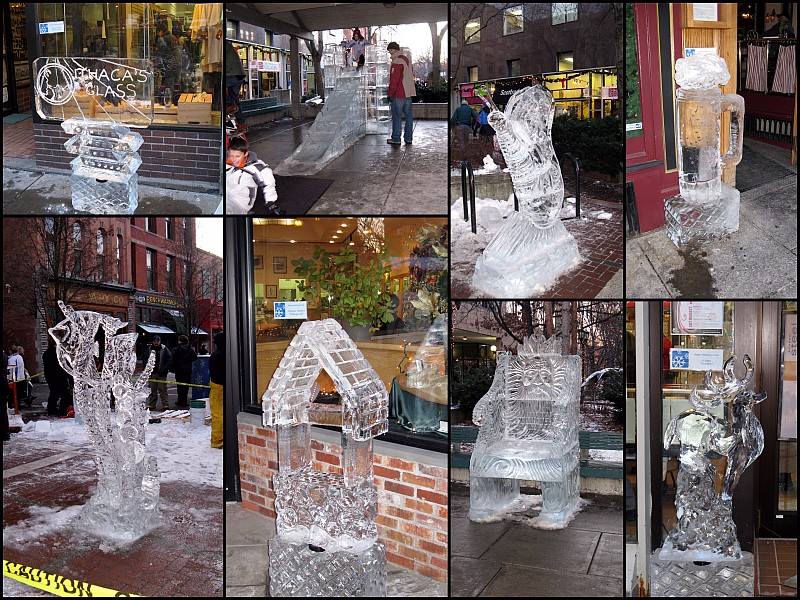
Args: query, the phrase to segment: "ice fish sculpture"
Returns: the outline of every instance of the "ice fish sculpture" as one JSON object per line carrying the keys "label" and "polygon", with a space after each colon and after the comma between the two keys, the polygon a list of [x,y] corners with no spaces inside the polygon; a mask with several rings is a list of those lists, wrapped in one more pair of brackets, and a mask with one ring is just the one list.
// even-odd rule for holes
{"label": "ice fish sculpture", "polygon": [[[117,334],[127,324],[113,317],[90,311],[77,311],[59,300],[58,305],[66,318],[47,331],[55,343],[58,363],[74,380],[74,403],[76,412],[82,416],[92,446],[97,472],[97,489],[80,513],[79,526],[82,530],[113,541],[128,542],[137,539],[159,524],[158,510],[160,485],[156,457],[146,455],[145,430],[150,416],[146,403],[148,392],[146,385],[154,365],[155,355],[151,354],[143,371],[136,380],[133,375],[136,364],[135,345],[137,334]],[[115,410],[111,410],[112,396],[115,402]],[[97,360],[103,363],[98,370]]]}
{"label": "ice fish sculpture", "polygon": [[[706,561],[741,558],[741,550],[732,516],[732,497],[742,474],[762,452],[764,445],[764,434],[759,421],[753,412],[753,406],[765,399],[765,395],[752,392],[746,389],[753,376],[753,365],[749,356],[745,355],[746,376],[739,380],[734,373],[735,355],[724,364],[723,381],[716,380],[710,370],[705,375],[705,389],[695,388],[690,395],[691,408],[672,419],[665,432],[664,447],[668,449],[674,444],[680,444],[680,466],[678,474],[676,498],[677,524],[669,533],[660,552],[660,558],[679,558],[691,561]],[[712,414],[711,410],[725,404],[729,413],[729,419],[722,419]],[[716,479],[723,479],[722,490],[718,492],[715,485]]]}
{"label": "ice fish sculpture", "polygon": [[562,274],[575,267],[582,260],[576,242],[561,221],[559,215],[563,203],[564,187],[559,164],[551,141],[551,130],[554,113],[554,103],[551,93],[540,85],[520,89],[513,94],[503,112],[494,107],[487,118],[496,132],[499,144],[510,173],[514,190],[519,202],[519,211],[511,214],[484,250],[476,264],[472,283],[474,287],[490,297],[529,298],[550,288]]}
{"label": "ice fish sculpture", "polygon": [[[276,428],[278,447],[278,472],[273,478],[277,535],[269,541],[270,595],[299,597],[316,596],[340,597],[385,595],[386,565],[385,548],[377,539],[376,515],[378,495],[374,484],[372,439],[388,429],[388,393],[382,381],[336,320],[304,321],[289,345],[262,398],[263,425]],[[332,379],[341,397],[342,436],[342,474],[313,470],[311,458],[310,406],[318,394],[317,379],[323,368]]]}
{"label": "ice fish sculpture", "polygon": [[[717,55],[696,54],[676,61],[675,80],[679,88],[676,93],[678,139],[679,195],[664,201],[666,232],[674,244],[679,247],[694,242],[713,240],[738,231],[740,192],[721,181],[723,166],[735,166],[742,160],[744,99],[736,94],[722,94],[719,87],[731,79],[725,60]],[[728,147],[724,155],[720,155],[720,140],[721,120],[723,112],[730,112]]]}
{"label": "ice fish sculpture", "polygon": [[560,340],[554,336],[548,339],[538,335],[525,338],[515,357],[507,352],[498,353],[495,373],[491,388],[474,407],[473,420],[481,428],[470,461],[470,502],[469,519],[482,521],[500,516],[519,496],[520,481],[533,480],[541,483],[543,507],[538,518],[552,528],[565,528],[579,508],[579,418],[581,363],[577,355],[562,356]]}

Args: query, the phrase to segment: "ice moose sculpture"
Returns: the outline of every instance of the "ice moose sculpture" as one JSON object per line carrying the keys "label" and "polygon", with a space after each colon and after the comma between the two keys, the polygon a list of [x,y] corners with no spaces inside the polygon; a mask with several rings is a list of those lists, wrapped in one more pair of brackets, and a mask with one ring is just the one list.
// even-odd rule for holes
{"label": "ice moose sculpture", "polygon": [[144,138],[129,127],[146,127],[153,121],[153,86],[152,69],[149,60],[133,59],[67,58],[45,57],[34,60],[36,101],[37,113],[43,118],[61,120],[61,128],[72,136],[64,145],[69,153],[77,155],[71,162],[72,205],[76,210],[100,214],[132,214],[138,206],[138,169],[142,162],[138,152]]}
{"label": "ice moose sculpture", "polygon": [[559,164],[551,141],[551,130],[554,113],[554,101],[549,91],[540,85],[520,89],[513,94],[503,113],[494,107],[487,118],[496,132],[499,144],[510,173],[515,193],[519,202],[519,211],[511,214],[484,250],[476,263],[472,284],[477,289],[491,297],[528,298],[551,287],[562,274],[577,265],[581,259],[577,244],[559,218],[564,196],[564,187]]}
{"label": "ice moose sculpture", "polygon": [[541,483],[543,505],[539,518],[550,526],[565,527],[579,507],[579,414],[581,363],[579,356],[561,356],[559,339],[554,336],[549,339],[536,335],[524,339],[515,356],[498,351],[494,379],[490,389],[475,406],[472,420],[481,427],[470,461],[470,520],[480,521],[499,516],[519,497],[520,480],[533,480]]}
{"label": "ice moose sculpture", "polygon": [[[376,538],[377,493],[373,479],[372,439],[388,430],[388,395],[385,386],[353,342],[334,319],[303,322],[287,349],[263,396],[263,425],[276,428],[278,447],[278,472],[273,478],[277,533],[269,542],[270,592],[272,596],[384,596],[386,575],[385,548]],[[343,474],[318,472],[312,468],[309,408],[319,392],[315,381],[323,368],[332,378],[341,397]]]}
{"label": "ice moose sculpture", "polygon": [[[152,352],[143,371],[136,381],[132,378],[136,364],[135,346],[137,333],[116,334],[127,324],[113,317],[90,311],[77,311],[59,300],[58,305],[66,318],[47,331],[55,342],[58,362],[65,371],[74,378],[74,402],[76,413],[82,416],[91,442],[98,472],[97,489],[80,513],[80,528],[100,537],[123,542],[133,541],[157,526],[160,485],[156,458],[145,453],[145,431],[149,417],[147,406],[147,382],[154,365],[155,356]],[[103,341],[102,353],[97,339],[99,335]],[[102,368],[98,371],[96,359],[102,360]],[[115,399],[115,410],[111,411],[110,400]]]}
{"label": "ice moose sculpture", "polygon": [[[730,76],[725,60],[714,54],[696,54],[676,61],[675,82],[681,87],[676,91],[678,132],[679,195],[664,201],[666,232],[675,245],[680,247],[693,241],[711,240],[738,231],[740,191],[721,182],[722,166],[736,166],[742,159],[744,99],[736,94],[722,95],[719,86],[728,83]],[[720,157],[720,136],[721,114],[730,110],[729,145],[724,156]]]}
{"label": "ice moose sculpture", "polygon": [[[689,396],[691,407],[671,420],[665,432],[664,448],[668,450],[674,444],[680,444],[676,499],[677,522],[653,557],[652,594],[690,596],[753,595],[753,555],[741,550],[732,516],[732,499],[737,485],[743,473],[762,452],[764,445],[763,429],[753,410],[754,405],[764,400],[766,396],[747,390],[754,371],[750,357],[745,355],[743,363],[746,369],[745,378],[739,380],[734,373],[736,356],[729,357],[724,366],[722,380],[715,378],[710,370],[705,374],[705,389],[694,388]],[[726,409],[726,419],[715,416],[712,411],[722,406]],[[719,479],[723,485],[718,489]]]}

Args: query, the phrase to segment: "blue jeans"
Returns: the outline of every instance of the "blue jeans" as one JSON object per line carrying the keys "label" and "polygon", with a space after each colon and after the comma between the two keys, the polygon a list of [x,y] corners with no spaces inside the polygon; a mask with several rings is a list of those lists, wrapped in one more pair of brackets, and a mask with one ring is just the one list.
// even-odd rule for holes
{"label": "blue jeans", "polygon": [[405,123],[404,140],[409,143],[412,142],[413,131],[412,98],[404,98],[404,99],[393,97],[391,101],[392,129],[391,140],[400,143],[401,129],[402,124],[401,120],[404,115]]}

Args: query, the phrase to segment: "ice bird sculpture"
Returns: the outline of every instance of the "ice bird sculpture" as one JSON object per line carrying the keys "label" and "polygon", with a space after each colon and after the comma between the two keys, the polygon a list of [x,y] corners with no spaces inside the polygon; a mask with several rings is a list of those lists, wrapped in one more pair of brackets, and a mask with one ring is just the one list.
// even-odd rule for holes
{"label": "ice bird sculpture", "polygon": [[[100,537],[123,542],[133,541],[157,526],[160,485],[156,457],[146,455],[145,430],[150,418],[146,403],[148,392],[146,386],[154,365],[155,355],[151,354],[143,371],[137,379],[133,378],[136,362],[135,351],[136,333],[117,334],[127,324],[111,316],[89,311],[77,311],[59,300],[58,305],[66,318],[47,331],[55,343],[59,365],[74,379],[74,409],[83,419],[92,445],[94,461],[97,467],[97,484],[95,492],[83,508],[79,518],[79,528]],[[115,410],[110,409],[112,396],[115,403]]]}
{"label": "ice bird sculpture", "polygon": [[510,173],[515,193],[519,202],[519,211],[511,214],[478,258],[473,278],[473,287],[492,297],[529,298],[550,288],[562,274],[576,266],[581,260],[576,241],[563,225],[559,215],[563,204],[564,186],[559,163],[552,144],[551,131],[554,112],[554,101],[549,91],[540,85],[520,89],[513,94],[503,112],[494,107],[487,118],[496,132],[499,144]]}

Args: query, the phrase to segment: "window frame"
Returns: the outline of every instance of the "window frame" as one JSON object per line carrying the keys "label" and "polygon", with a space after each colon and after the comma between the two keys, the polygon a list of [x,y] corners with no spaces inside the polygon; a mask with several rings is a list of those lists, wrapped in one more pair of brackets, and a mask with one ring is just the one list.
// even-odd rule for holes
{"label": "window frame", "polygon": [[[502,13],[503,17],[503,22],[502,33],[504,37],[525,32],[524,26],[525,16],[524,4],[517,4],[504,8]],[[518,31],[508,32],[507,29],[507,25],[508,21],[507,14],[514,9],[520,9],[520,14],[519,16],[521,25]]]}
{"label": "window frame", "polygon": [[[464,45],[472,44],[476,43],[480,43],[481,39],[481,19],[479,15],[478,17],[467,20],[464,26]],[[475,32],[468,37],[467,33],[467,29],[471,23],[477,22],[478,27]]]}
{"label": "window frame", "polygon": [[[564,20],[559,21],[555,21],[555,14],[553,9],[557,6],[560,6],[568,3],[551,3],[551,24],[552,26],[564,24],[577,21],[579,17],[578,10],[579,12],[579,3],[574,3],[574,13],[571,11],[567,12],[566,9],[564,12],[560,13]],[[571,14],[575,14],[573,19],[566,18]]]}

